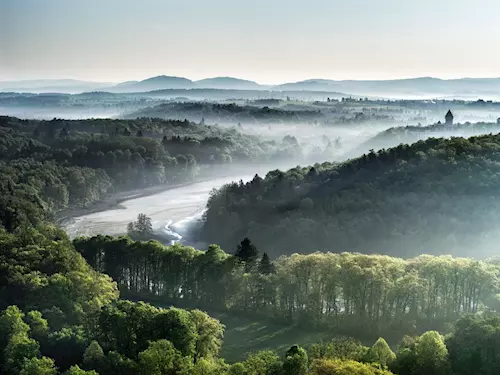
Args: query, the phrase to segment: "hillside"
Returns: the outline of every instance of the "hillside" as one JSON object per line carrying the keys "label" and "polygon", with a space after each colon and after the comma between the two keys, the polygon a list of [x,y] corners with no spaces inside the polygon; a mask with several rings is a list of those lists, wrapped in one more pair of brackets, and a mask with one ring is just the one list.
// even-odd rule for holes
{"label": "hillside", "polygon": [[108,194],[155,186],[165,186],[192,181],[200,177],[214,174],[217,166],[227,168],[233,163],[258,164],[269,161],[287,160],[301,153],[299,148],[286,143],[274,143],[263,141],[259,137],[243,134],[234,129],[224,129],[214,126],[206,126],[185,121],[168,121],[157,119],[119,120],[100,119],[80,120],[53,120],[49,121],[27,120],[0,116],[0,227],[12,228],[21,223],[37,224],[55,212],[69,208],[86,207],[100,200]]}
{"label": "hillside", "polygon": [[313,79],[291,83],[286,83],[275,87],[276,90],[293,90],[346,92],[358,95],[395,97],[405,96],[412,97],[426,97],[430,98],[441,97],[467,97],[476,98],[481,96],[498,97],[497,93],[500,88],[500,78],[467,78],[446,80],[432,77],[420,77],[418,78],[388,80],[343,80],[339,81],[320,79]]}
{"label": "hillside", "polygon": [[346,157],[355,157],[370,151],[371,149],[376,150],[394,147],[400,144],[411,144],[432,137],[467,137],[488,134],[495,134],[500,132],[500,124],[496,123],[479,122],[477,123],[471,123],[455,124],[451,127],[440,123],[427,126],[417,126],[395,127],[390,128],[383,131],[370,138],[354,149],[345,154]]}
{"label": "hillside", "polygon": [[263,85],[253,81],[232,77],[214,77],[194,81],[187,78],[164,75],[160,75],[139,81],[126,81],[116,84],[83,81],[64,79],[0,82],[0,91],[30,92],[37,93],[49,92],[72,93],[100,90],[121,93],[144,92],[158,90],[181,89],[205,89],[273,91],[277,93],[285,91],[298,93],[311,92],[321,92],[325,94],[344,93],[357,96],[429,98],[452,98],[475,99],[482,98],[498,99],[498,93],[500,89],[500,78],[465,78],[448,80],[431,77],[424,77],[388,80],[346,80],[312,79],[295,82],[287,82],[276,85]]}
{"label": "hillside", "polygon": [[121,83],[113,87],[109,88],[109,91],[116,92],[144,92],[165,89],[181,89],[192,88],[194,85],[192,81],[186,78],[167,76],[163,75],[149,78],[138,82],[134,81]]}
{"label": "hillside", "polygon": [[226,89],[249,90],[255,90],[264,89],[265,87],[253,81],[246,80],[230,77],[214,77],[200,80],[194,82],[198,88],[205,88]]}
{"label": "hillside", "polygon": [[433,138],[410,145],[401,145],[395,148],[373,152],[340,164],[325,164],[293,169],[286,172],[276,171],[268,173],[265,179],[258,177],[246,184],[234,184],[226,186],[213,195],[208,202],[204,229],[205,239],[211,243],[219,243],[227,250],[235,249],[241,238],[249,237],[257,247],[275,257],[296,252],[308,253],[318,250],[338,252],[351,251],[366,253],[379,253],[407,257],[423,253],[464,255],[473,253],[477,257],[497,255],[498,223],[500,216],[500,134],[468,138],[454,138],[449,140]]}
{"label": "hillside", "polygon": [[191,121],[204,121],[210,123],[228,123],[234,125],[238,123],[268,123],[291,122],[306,122],[321,118],[323,115],[320,111],[312,110],[285,110],[276,108],[249,106],[242,106],[234,104],[222,104],[198,102],[186,103],[166,103],[142,109],[123,116],[125,118],[131,118],[146,117],[179,119],[177,120],[187,119]]}

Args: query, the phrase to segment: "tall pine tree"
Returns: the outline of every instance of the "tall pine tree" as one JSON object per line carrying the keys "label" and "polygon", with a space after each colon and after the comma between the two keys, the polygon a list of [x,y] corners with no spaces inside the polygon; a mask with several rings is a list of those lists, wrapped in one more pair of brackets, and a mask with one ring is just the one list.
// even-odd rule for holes
{"label": "tall pine tree", "polygon": [[262,274],[266,275],[271,274],[275,272],[275,268],[268,255],[266,252],[264,252],[258,267],[259,273]]}
{"label": "tall pine tree", "polygon": [[235,255],[237,257],[245,264],[245,272],[250,272],[254,267],[258,258],[258,251],[256,247],[251,242],[249,238],[244,238],[238,246]]}

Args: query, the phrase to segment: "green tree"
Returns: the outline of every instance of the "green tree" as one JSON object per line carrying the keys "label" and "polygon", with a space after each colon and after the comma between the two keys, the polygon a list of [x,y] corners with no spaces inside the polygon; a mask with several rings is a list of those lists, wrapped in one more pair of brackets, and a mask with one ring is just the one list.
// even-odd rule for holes
{"label": "green tree", "polygon": [[19,375],[57,375],[57,370],[52,359],[45,357],[38,358],[34,357],[33,358],[25,360],[19,373]]}
{"label": "green tree", "polygon": [[318,359],[313,361],[309,375],[391,375],[392,373],[386,370],[382,370],[371,365],[358,362],[351,360],[329,359]]}
{"label": "green tree", "polygon": [[137,220],[134,224],[134,226],[135,232],[138,237],[142,239],[148,239],[153,233],[153,229],[151,219],[144,214],[139,214],[137,218]]}
{"label": "green tree", "polygon": [[45,341],[48,335],[49,330],[48,321],[42,317],[42,314],[38,311],[31,311],[26,315],[25,320],[30,327],[30,335],[36,340],[41,343]]}
{"label": "green tree", "polygon": [[279,374],[283,366],[283,364],[279,357],[274,351],[267,350],[250,354],[247,358],[243,363],[243,367],[244,367],[247,375],[272,375]]}
{"label": "green tree", "polygon": [[173,344],[167,340],[158,340],[160,341],[151,342],[148,348],[139,354],[139,365],[140,373],[146,375],[166,375],[189,374],[189,371],[192,367],[192,363],[188,357],[183,357],[180,351],[174,348]]}
{"label": "green tree", "polygon": [[391,369],[400,375],[416,375],[425,374],[434,375],[447,374],[450,370],[448,355],[448,351],[442,337],[438,332],[433,331],[429,331],[417,338],[405,337],[398,348],[396,359],[391,365]]}
{"label": "green tree", "polygon": [[373,362],[379,364],[384,368],[388,366],[395,360],[396,356],[387,343],[384,338],[379,338],[369,350],[367,354],[367,362]]}
{"label": "green tree", "polygon": [[266,252],[264,252],[259,264],[259,273],[266,275],[271,274],[275,272],[275,268]]}
{"label": "green tree", "polygon": [[256,263],[258,256],[258,251],[256,247],[251,242],[249,238],[244,238],[238,246],[235,255],[238,258],[245,264],[245,272],[250,272],[254,267]]}
{"label": "green tree", "polygon": [[76,365],[74,366],[73,366],[64,373],[64,375],[98,375],[100,374],[93,370],[90,371],[87,371],[82,369],[77,365]]}
{"label": "green tree", "polygon": [[284,375],[305,375],[308,370],[308,357],[306,351],[298,345],[293,345],[286,353],[285,359],[283,365],[283,369]]}
{"label": "green tree", "polygon": [[500,317],[496,316],[489,317],[473,316],[467,316],[460,319],[456,324],[453,332],[446,341],[453,374],[460,375],[472,374],[477,375],[492,375],[500,373]]}
{"label": "green tree", "polygon": [[435,331],[429,331],[418,337],[415,348],[416,363],[419,369],[420,373],[431,375],[444,375],[448,373],[449,367],[448,351],[441,335]]}
{"label": "green tree", "polygon": [[99,371],[103,367],[105,359],[104,351],[97,341],[93,340],[86,349],[83,355],[83,363],[86,369],[94,369]]}

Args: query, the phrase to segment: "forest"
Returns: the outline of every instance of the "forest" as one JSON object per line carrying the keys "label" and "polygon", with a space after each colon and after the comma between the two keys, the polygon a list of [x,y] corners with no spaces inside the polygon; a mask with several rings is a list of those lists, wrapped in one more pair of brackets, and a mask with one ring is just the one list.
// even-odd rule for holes
{"label": "forest", "polygon": [[[494,206],[499,137],[491,136],[449,140],[437,139],[369,154],[349,162],[271,172],[264,180],[257,176],[249,184],[236,183],[212,194],[206,217],[207,228],[214,228],[213,213],[217,205],[217,221],[230,212],[231,221],[219,224],[218,233],[227,237],[234,228],[234,244],[211,245],[204,251],[178,244],[167,247],[154,240],[135,241],[126,236],[79,237],[73,240],[51,223],[58,211],[66,207],[85,207],[111,192],[197,178],[204,168],[237,160],[259,163],[268,158],[267,149],[285,156],[287,147],[296,145],[290,138],[280,146],[237,131],[183,121],[141,118],[134,120],[62,120],[42,121],[0,117],[0,125],[0,373],[8,375],[402,375],[494,375],[500,371],[500,317],[500,262],[495,257],[487,260],[431,255],[412,256],[407,246],[389,255],[376,255],[377,243],[372,237],[370,255],[339,250],[334,241],[321,252],[312,252],[318,247],[310,243],[306,250],[298,243],[289,242],[284,252],[272,239],[293,241],[292,233],[268,226],[274,233],[267,244],[255,233],[249,239],[242,230],[244,216],[228,209],[255,215],[250,203],[263,210],[259,220],[263,237],[268,234],[264,227],[280,212],[317,212],[321,219],[335,206],[319,200],[333,197],[328,188],[340,190],[345,205],[355,212],[362,193],[372,192],[359,203],[366,208],[375,197],[396,222],[398,204],[409,205],[402,198],[391,206],[381,186],[390,181],[388,188],[422,203],[415,191],[436,191],[434,198],[447,208],[443,195],[487,196]],[[228,361],[221,355],[225,329],[223,322],[211,317],[219,312],[297,328],[305,332],[320,330],[328,333],[330,339],[301,346],[301,338],[284,350],[259,350],[241,353],[241,361]],[[297,217],[290,216],[288,226],[304,236]],[[143,217],[129,229],[142,233],[141,223],[149,221]],[[321,238],[313,232],[306,235],[309,242]],[[435,253],[452,248],[442,243]]]}
{"label": "forest", "polygon": [[227,123],[234,124],[239,122],[244,123],[272,123],[270,124],[282,123],[311,122],[322,118],[323,114],[318,110],[314,110],[311,108],[303,110],[289,110],[278,108],[271,108],[267,106],[238,105],[233,103],[225,103],[195,102],[175,103],[165,103],[150,107],[144,108],[123,117],[127,118],[146,117],[177,119],[189,119],[193,121],[199,121],[203,119],[208,122],[223,124]]}
{"label": "forest", "polygon": [[443,330],[462,315],[482,311],[497,311],[500,307],[500,265],[494,261],[486,262],[463,258],[424,255],[408,260],[379,255],[365,255],[353,253],[317,253],[306,255],[283,256],[272,262],[266,252],[261,255],[249,239],[243,239],[232,256],[216,245],[211,245],[206,252],[179,245],[166,247],[155,241],[135,242],[125,237],[96,236],[92,238],[78,238],[74,240],[75,247],[93,268],[110,276],[116,281],[121,291],[128,295],[167,301],[176,306],[198,307],[214,311],[228,310],[238,314],[265,317],[288,324],[298,324],[311,328],[323,327],[357,337],[363,334],[394,336],[411,332],[416,333],[429,328]]}
{"label": "forest", "polygon": [[226,129],[184,121],[152,119],[120,120],[99,119],[79,120],[68,120],[54,119],[50,121],[24,120],[11,117],[0,117],[0,223],[9,230],[25,220],[35,224],[49,215],[64,209],[74,207],[87,207],[107,194],[154,186],[165,186],[191,181],[218,173],[217,167],[241,163],[269,163],[301,156],[300,146],[286,139],[280,143],[262,140],[258,137],[243,134],[234,129]]}
{"label": "forest", "polygon": [[318,251],[377,253],[407,258],[422,254],[451,254],[457,256],[467,256],[474,249],[474,256],[486,258],[497,255],[499,211],[498,189],[499,183],[500,135],[486,135],[467,138],[432,138],[409,145],[402,144],[393,148],[374,151],[344,162],[318,164],[308,167],[298,167],[285,172],[277,170],[269,172],[264,179],[258,176],[248,183],[232,183],[213,193],[208,202],[205,215],[204,234],[207,242],[220,244],[223,249],[234,249],[242,238],[250,237],[257,247],[273,258],[298,252],[307,253]]}
{"label": "forest", "polygon": [[[315,255],[308,255],[272,262],[264,255],[257,261],[258,252],[248,239],[242,242],[235,255],[226,254],[213,245],[206,253],[181,247],[163,247],[155,242],[133,242],[126,238],[110,238],[76,239],[74,246],[62,231],[45,224],[35,228],[19,227],[14,232],[0,231],[0,370],[7,375],[99,375],[113,374],[136,375],[173,375],[177,374],[210,375],[388,375],[467,374],[492,375],[499,372],[500,351],[496,350],[500,337],[500,319],[494,316],[488,296],[493,290],[484,287],[484,279],[493,280],[495,266],[469,260],[431,258],[406,262],[386,257],[385,261],[400,267],[401,288],[388,284],[384,304],[377,303],[370,292],[384,293],[383,281],[369,280],[369,263],[383,263],[383,259],[353,254],[318,254],[347,269],[332,277],[348,273],[348,263],[352,263],[352,272],[365,274],[340,283],[331,289],[341,294],[318,296],[317,275],[305,266]],[[219,353],[223,341],[224,327],[220,322],[196,308],[158,308],[146,303],[119,299],[119,289],[151,291],[165,297],[198,299],[203,304],[222,304],[235,297],[239,307],[271,309],[264,307],[271,303],[284,304],[285,311],[308,313],[319,318],[318,303],[343,304],[346,313],[372,319],[378,314],[392,314],[394,323],[411,319],[412,312],[426,311],[436,317],[459,318],[445,337],[432,329],[421,333],[410,330],[393,349],[381,336],[369,347],[347,336],[334,336],[332,340],[303,347],[294,344],[284,354],[268,350],[249,353],[242,362],[226,363]],[[279,297],[254,298],[267,295],[265,277],[283,277],[284,267],[295,268],[295,283],[283,284],[277,289],[286,288]],[[226,295],[234,279],[219,272],[226,267],[241,275],[237,288],[244,284],[264,287],[261,293],[246,296],[244,290]],[[426,284],[425,278],[416,281],[425,268],[436,277],[434,287]],[[154,263],[140,262],[139,254],[152,260],[153,256],[169,262],[159,264],[153,273]],[[88,265],[81,253],[93,264],[118,278],[118,282]],[[118,249],[138,253],[122,261]],[[186,263],[190,258],[197,271],[190,272]],[[404,287],[413,283],[418,290],[414,293]],[[462,315],[467,311],[482,311],[480,315]],[[330,308],[328,319],[336,320]],[[419,282],[430,294],[416,286]],[[364,272],[357,271],[364,262]],[[423,299],[414,298],[421,292]]]}
{"label": "forest", "polygon": [[488,134],[497,134],[500,130],[500,123],[496,121],[495,122],[459,123],[452,126],[447,126],[446,124],[438,123],[426,126],[418,125],[392,127],[382,131],[348,152],[345,156],[350,156],[355,157],[371,149],[378,150],[380,149],[394,147],[400,144],[410,144],[432,137],[467,137]]}

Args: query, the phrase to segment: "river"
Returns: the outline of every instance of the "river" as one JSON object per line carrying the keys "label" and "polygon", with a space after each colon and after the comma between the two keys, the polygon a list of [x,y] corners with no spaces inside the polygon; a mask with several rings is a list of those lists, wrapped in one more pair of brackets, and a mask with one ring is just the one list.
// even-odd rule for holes
{"label": "river", "polygon": [[115,208],[71,218],[71,222],[65,225],[65,229],[70,237],[83,236],[90,236],[100,234],[114,235],[125,234],[127,224],[137,219],[138,214],[142,213],[151,218],[155,234],[162,237],[165,243],[179,242],[202,247],[204,244],[189,236],[195,227],[200,225],[200,220],[204,211],[211,190],[222,186],[233,181],[250,181],[254,175],[244,175],[231,177],[217,178],[180,187],[172,188],[155,194],[137,198],[133,198],[122,202]]}

